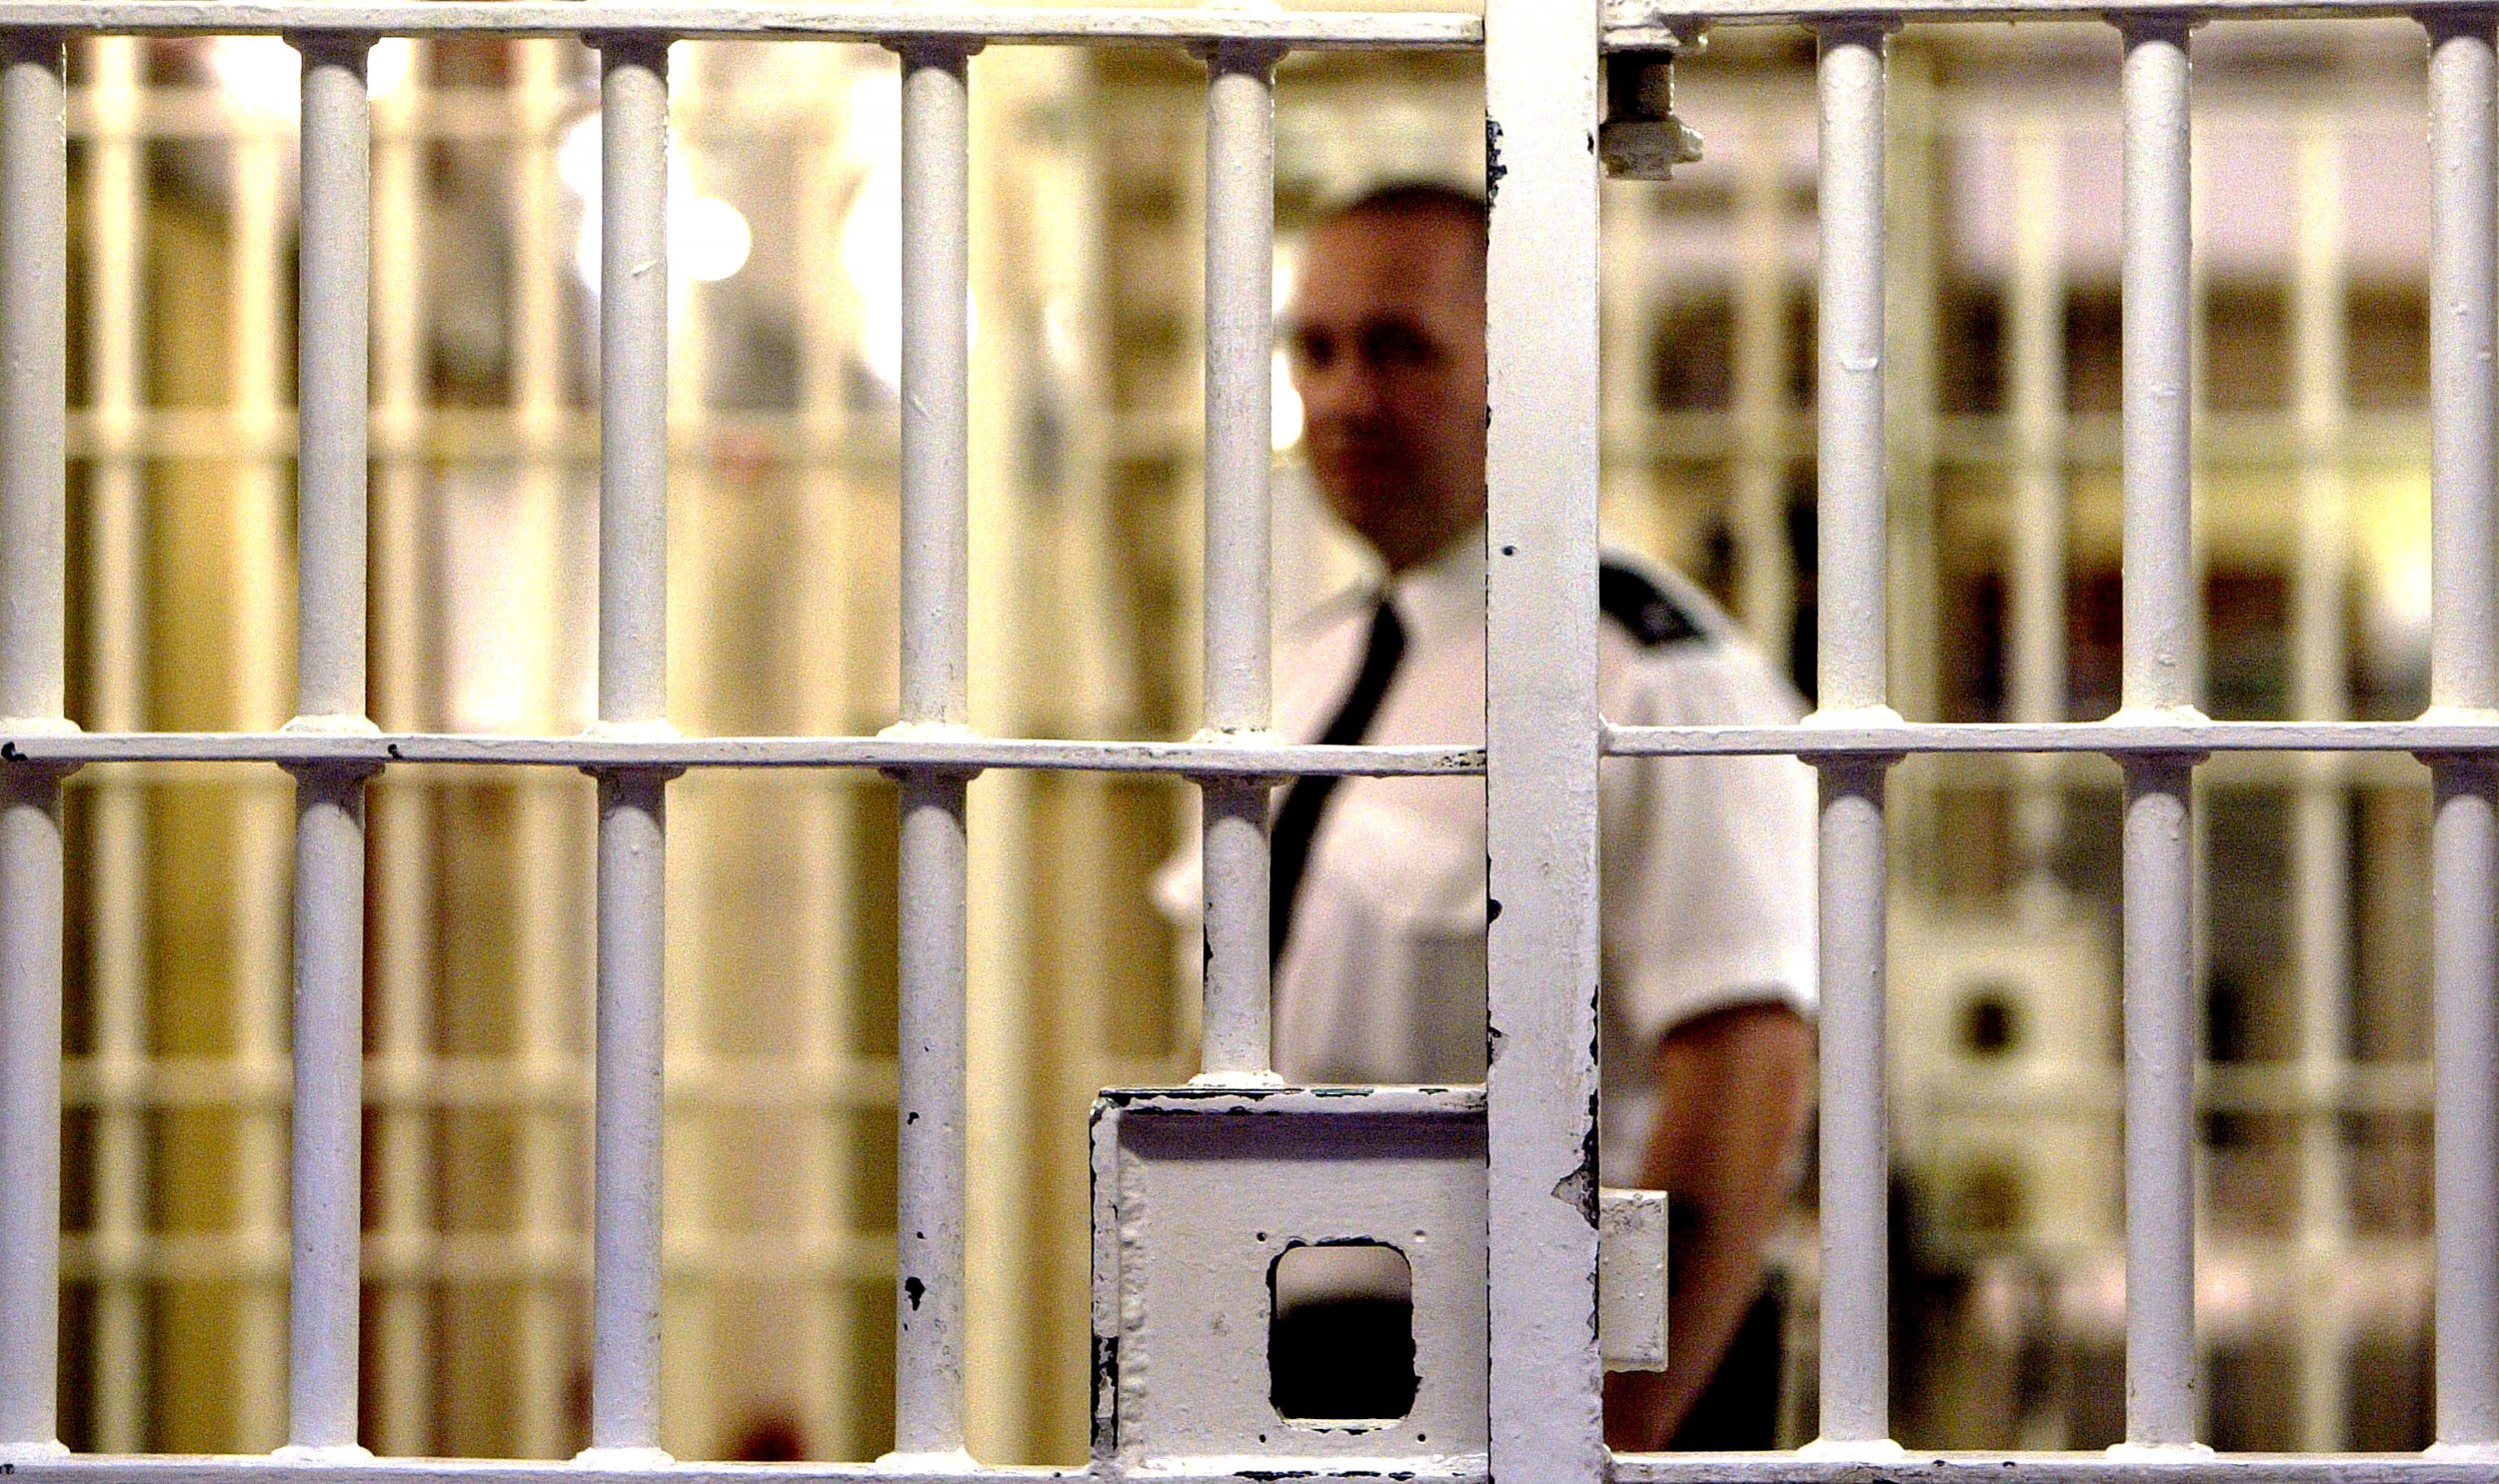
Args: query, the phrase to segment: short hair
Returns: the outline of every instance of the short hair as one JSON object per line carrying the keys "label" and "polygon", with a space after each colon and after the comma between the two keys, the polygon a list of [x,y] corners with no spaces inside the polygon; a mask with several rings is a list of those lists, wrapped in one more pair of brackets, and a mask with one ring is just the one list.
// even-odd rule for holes
{"label": "short hair", "polygon": [[1417,179],[1395,181],[1376,186],[1343,203],[1319,213],[1318,226],[1353,217],[1380,217],[1398,220],[1436,218],[1457,223],[1470,231],[1479,254],[1488,252],[1490,211],[1487,199],[1481,193],[1445,183]]}

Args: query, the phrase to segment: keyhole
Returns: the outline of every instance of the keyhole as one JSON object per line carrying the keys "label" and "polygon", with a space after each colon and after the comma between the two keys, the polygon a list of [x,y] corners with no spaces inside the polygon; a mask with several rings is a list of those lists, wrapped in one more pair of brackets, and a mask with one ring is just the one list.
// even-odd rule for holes
{"label": "keyhole", "polygon": [[1410,1263],[1398,1249],[1376,1241],[1289,1245],[1270,1265],[1271,1318],[1268,1339],[1270,1401],[1280,1417],[1297,1421],[1381,1423],[1401,1418],[1412,1409],[1417,1390]]}

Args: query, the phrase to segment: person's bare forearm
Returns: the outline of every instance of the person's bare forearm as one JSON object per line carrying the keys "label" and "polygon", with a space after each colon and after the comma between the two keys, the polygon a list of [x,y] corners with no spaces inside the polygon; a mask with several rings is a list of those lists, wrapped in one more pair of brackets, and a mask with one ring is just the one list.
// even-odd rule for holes
{"label": "person's bare forearm", "polygon": [[1669,1292],[1669,1363],[1660,1404],[1659,1445],[1679,1424],[1719,1364],[1759,1287],[1762,1243],[1768,1238],[1778,1204],[1774,1180],[1765,1180],[1757,1198],[1686,1199],[1687,1219],[1670,1226],[1670,1274],[1681,1274]]}
{"label": "person's bare forearm", "polygon": [[1785,1202],[1782,1169],[1794,1134],[1809,1057],[1809,1034],[1799,1016],[1783,1006],[1762,1003],[1719,1012],[1671,1030],[1658,1047],[1659,1119],[1644,1156],[1643,1183],[1667,1192],[1670,1224],[1668,1365],[1665,1372],[1609,1378],[1607,1437],[1616,1448],[1651,1449],[1665,1445],[1715,1371],[1758,1287],[1762,1249]]}

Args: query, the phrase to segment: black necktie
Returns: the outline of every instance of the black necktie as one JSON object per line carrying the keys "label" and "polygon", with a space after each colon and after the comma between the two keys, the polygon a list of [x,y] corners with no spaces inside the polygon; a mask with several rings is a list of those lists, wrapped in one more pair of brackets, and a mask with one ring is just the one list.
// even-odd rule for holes
{"label": "black necktie", "polygon": [[[1270,956],[1278,961],[1289,934],[1295,900],[1320,814],[1340,778],[1333,774],[1305,774],[1290,784],[1273,824],[1270,888]],[[1405,637],[1393,607],[1383,597],[1374,614],[1361,667],[1345,699],[1317,742],[1337,746],[1359,742],[1375,717],[1403,653]]]}

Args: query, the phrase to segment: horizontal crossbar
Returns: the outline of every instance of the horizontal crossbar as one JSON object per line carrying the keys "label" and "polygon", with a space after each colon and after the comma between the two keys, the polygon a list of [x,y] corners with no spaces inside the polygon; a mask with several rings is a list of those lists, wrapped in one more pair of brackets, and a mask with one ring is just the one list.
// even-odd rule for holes
{"label": "horizontal crossbar", "polygon": [[[949,1466],[921,1469],[902,1459],[880,1463],[769,1465],[687,1462],[640,1468],[546,1461],[346,1459],[333,1463],[257,1456],[79,1456],[15,1461],[12,1484],[965,1484],[977,1480],[1104,1484],[1120,1476],[1091,1468],[970,1466],[958,1457]],[[1251,1480],[1291,1480],[1293,1484],[1377,1484],[1384,1478],[1452,1484],[1489,1484],[1482,1471],[1435,1470],[1408,1459],[1362,1467],[1362,1461],[1304,1469],[1269,1460],[1244,1473],[1225,1468],[1156,1470],[1150,1477],[1158,1484],[1246,1484]]]}
{"label": "horizontal crossbar", "polygon": [[2186,5],[2167,0],[1607,0],[1604,43],[1609,49],[1624,50],[1673,44],[1675,38],[1712,25],[1821,24],[1859,20],[1923,23],[2122,20],[2128,17],[2177,17],[2192,21],[2234,19],[2341,19],[2415,16],[2430,10],[2470,8],[2391,4],[2381,0],[2206,0]]}
{"label": "horizontal crossbar", "polygon": [[299,766],[428,763],[564,766],[601,770],[784,767],[938,768],[972,770],[1015,768],[1221,776],[1480,774],[1484,766],[1481,747],[1433,745],[1293,745],[1276,742],[1012,740],[962,736],[666,738],[579,736],[555,737],[418,734],[277,733],[53,733],[0,736],[0,764],[74,765],[92,762],[268,762]]}
{"label": "horizontal crossbar", "polygon": [[[210,733],[0,733],[0,765],[81,765],[92,762],[262,762],[300,766],[408,763],[581,767],[599,770],[804,767],[1031,769],[1242,777],[1316,774],[1383,776],[1472,775],[1484,771],[1483,749],[1467,745],[1298,745],[1272,742],[1023,740],[957,736],[651,738],[580,735],[560,737],[432,734]],[[1807,759],[1910,754],[2075,753],[2120,757],[2219,753],[2358,752],[2459,756],[2499,753],[2499,721],[1965,724],[1607,727],[1602,751],[1613,756],[1794,755]]]}
{"label": "horizontal crossbar", "polygon": [[2425,755],[2473,755],[2499,750],[2499,719],[2486,722],[2116,722],[2049,724],[1922,724],[1756,727],[1606,727],[1603,751],[1616,756],[1794,754],[1807,759],[1921,753],[2094,753],[2112,756],[2193,755],[2216,752],[2408,752]]}
{"label": "horizontal crossbar", "polygon": [[2435,1450],[2420,1454],[2338,1455],[2234,1454],[2182,1447],[2050,1454],[1911,1454],[1891,1459],[1802,1458],[1792,1454],[1624,1455],[1616,1459],[1612,1475],[1617,1484],[1977,1484],[1980,1479],[2005,1484],[2215,1484],[2219,1481],[2265,1481],[2270,1484],[2439,1484],[2499,1478],[2499,1450]]}
{"label": "horizontal crossbar", "polygon": [[[704,0],[643,0],[591,6],[572,0],[13,0],[0,4],[0,29],[143,35],[337,33],[408,36],[475,34],[566,36],[644,32],[703,39],[804,39],[897,42],[946,39],[1005,44],[1141,45],[1251,42],[1293,49],[1464,50],[1482,46],[1482,17],[1472,13],[1080,7],[1057,9],[935,5],[907,10],[871,5],[811,5],[802,0],[748,0],[720,5]],[[1859,19],[1921,22],[2120,19],[2129,15],[2254,19],[2405,16],[2425,9],[2381,0],[2207,0],[2184,6],[2163,0],[1611,0],[1606,9],[1602,44],[1616,50],[1662,47],[1711,24],[1818,24]]]}
{"label": "horizontal crossbar", "polygon": [[[2224,1454],[2182,1449],[2112,1453],[1915,1455],[1888,1461],[1805,1458],[1792,1453],[1620,1455],[1611,1476],[1621,1484],[2194,1484],[2263,1480],[2271,1484],[2438,1484],[2499,1477],[2499,1454],[2294,1455]],[[680,1463],[645,1469],[488,1460],[348,1460],[327,1464],[265,1457],[76,1457],[18,1462],[17,1479],[64,1484],[649,1484],[660,1479],[715,1484],[962,1484],[968,1480],[1099,1482],[1112,1477],[1097,1469],[995,1468],[918,1473],[905,1466],[867,1464],[771,1465]],[[1390,1478],[1484,1484],[1478,1472],[1440,1472],[1400,1459],[1390,1474],[1349,1460],[1339,1472],[1264,1464],[1251,1470],[1155,1471],[1156,1484],[1241,1484],[1246,1479],[1291,1479],[1297,1484],[1348,1484]]]}
{"label": "horizontal crossbar", "polygon": [[0,5],[0,28],[119,34],[236,34],[333,33],[411,36],[485,33],[526,36],[656,33],[689,38],[896,41],[955,39],[1013,44],[1184,44],[1241,40],[1297,48],[1462,49],[1482,45],[1481,16],[1458,13],[1293,12],[1273,9],[960,6],[821,5],[799,0],[755,0],[718,4],[705,0],[635,0],[587,5],[575,0],[516,0],[512,3],[438,0],[34,0]]}

